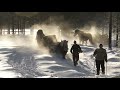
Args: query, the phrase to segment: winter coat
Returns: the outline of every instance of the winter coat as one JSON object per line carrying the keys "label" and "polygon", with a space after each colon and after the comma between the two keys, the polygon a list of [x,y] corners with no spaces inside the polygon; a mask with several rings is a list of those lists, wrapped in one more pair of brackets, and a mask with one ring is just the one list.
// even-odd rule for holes
{"label": "winter coat", "polygon": [[107,54],[105,49],[101,48],[97,49],[94,51],[93,57],[94,55],[96,59],[97,60],[103,60],[107,61]]}
{"label": "winter coat", "polygon": [[77,44],[75,44],[71,47],[70,52],[73,53],[82,53],[81,47]]}

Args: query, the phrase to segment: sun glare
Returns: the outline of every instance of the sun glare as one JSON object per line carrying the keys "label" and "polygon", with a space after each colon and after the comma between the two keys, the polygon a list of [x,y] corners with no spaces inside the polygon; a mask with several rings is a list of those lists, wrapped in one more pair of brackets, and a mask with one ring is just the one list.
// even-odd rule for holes
{"label": "sun glare", "polygon": [[89,33],[93,34],[91,35],[94,36],[96,35],[96,27],[94,26],[93,25],[89,31]]}

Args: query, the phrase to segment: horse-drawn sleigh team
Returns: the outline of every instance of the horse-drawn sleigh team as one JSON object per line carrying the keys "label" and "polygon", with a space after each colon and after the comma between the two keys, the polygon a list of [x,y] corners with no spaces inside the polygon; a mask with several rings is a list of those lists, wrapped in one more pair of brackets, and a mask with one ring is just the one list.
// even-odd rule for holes
{"label": "horse-drawn sleigh team", "polygon": [[[66,40],[62,40],[61,42],[57,42],[56,36],[54,35],[50,35],[46,36],[43,32],[42,30],[38,30],[37,33],[36,38],[39,48],[42,45],[48,48],[51,54],[52,53],[56,53],[62,55],[62,56],[65,60],[65,57],[68,51],[68,41]],[[93,54],[96,58],[96,65],[97,71],[97,75],[99,75],[100,68],[100,64],[101,66],[103,75],[105,72],[104,61],[108,62],[107,61],[107,56],[106,51],[107,50],[103,49],[103,45],[101,43],[99,46],[100,48],[95,50],[94,54]],[[83,45],[85,42],[86,46],[87,44],[88,39],[89,41],[92,45],[96,45],[95,44],[93,41],[92,35],[89,33],[85,33],[79,30],[75,30],[74,36],[78,35],[79,37],[79,41],[82,42]],[[74,39],[74,43],[71,48],[70,51],[72,54],[74,66],[76,66],[78,63],[79,57],[79,53],[82,53],[83,52],[79,44],[77,44],[77,43]]]}

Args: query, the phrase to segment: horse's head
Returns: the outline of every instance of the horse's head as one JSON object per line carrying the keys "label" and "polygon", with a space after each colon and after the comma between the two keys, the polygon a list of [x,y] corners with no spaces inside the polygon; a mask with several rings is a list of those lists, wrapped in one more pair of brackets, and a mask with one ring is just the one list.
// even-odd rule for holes
{"label": "horse's head", "polygon": [[66,40],[62,40],[60,43],[61,46],[69,44],[68,43],[68,41]]}
{"label": "horse's head", "polygon": [[67,46],[68,42],[67,40],[66,40],[64,40],[64,44],[66,44]]}
{"label": "horse's head", "polygon": [[67,40],[63,40],[60,42],[60,46],[62,49],[63,50],[67,51],[68,49],[68,41]]}
{"label": "horse's head", "polygon": [[76,36],[79,32],[78,28],[77,30],[75,30],[74,36]]}
{"label": "horse's head", "polygon": [[67,40],[63,40],[63,49],[64,51],[68,51],[68,41]]}
{"label": "horse's head", "polygon": [[37,32],[37,34],[43,33],[43,30],[39,29]]}
{"label": "horse's head", "polygon": [[37,31],[37,36],[39,36],[43,38],[45,36],[43,32],[44,31],[40,29],[40,30]]}

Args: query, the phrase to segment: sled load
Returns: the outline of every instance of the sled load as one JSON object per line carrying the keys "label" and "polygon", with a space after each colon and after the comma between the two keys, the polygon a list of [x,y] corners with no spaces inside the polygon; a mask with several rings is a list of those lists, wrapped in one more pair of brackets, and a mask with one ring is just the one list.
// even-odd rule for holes
{"label": "sled load", "polygon": [[62,54],[64,58],[64,54],[65,56],[68,50],[68,42],[69,41],[63,40],[60,42],[57,41],[56,35],[50,35],[46,36],[43,32],[43,30],[38,30],[37,33],[36,38],[38,46],[41,47],[41,45],[49,49],[50,52],[53,53]]}

